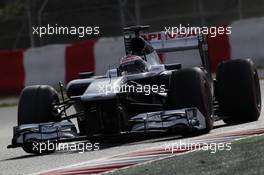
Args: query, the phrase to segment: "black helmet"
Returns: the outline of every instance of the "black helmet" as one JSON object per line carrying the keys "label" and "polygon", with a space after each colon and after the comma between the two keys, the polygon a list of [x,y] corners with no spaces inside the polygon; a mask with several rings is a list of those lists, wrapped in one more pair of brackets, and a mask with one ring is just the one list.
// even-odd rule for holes
{"label": "black helmet", "polygon": [[149,67],[147,62],[143,60],[140,56],[132,55],[128,55],[121,58],[120,63],[119,70],[121,74],[131,74],[142,73],[148,71],[148,67]]}

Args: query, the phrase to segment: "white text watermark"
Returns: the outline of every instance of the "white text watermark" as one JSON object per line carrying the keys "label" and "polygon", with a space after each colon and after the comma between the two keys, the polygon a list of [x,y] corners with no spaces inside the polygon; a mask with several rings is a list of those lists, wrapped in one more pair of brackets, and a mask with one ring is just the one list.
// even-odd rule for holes
{"label": "white text watermark", "polygon": [[211,143],[201,142],[197,143],[193,142],[186,142],[178,141],[180,142],[170,143],[166,143],[164,146],[165,151],[171,151],[172,154],[177,152],[180,151],[193,151],[197,150],[210,151],[210,153],[215,153],[219,151],[229,151],[232,149],[231,144],[230,142],[222,143]]}
{"label": "white text watermark", "polygon": [[36,152],[42,153],[47,151],[51,151],[55,150],[60,151],[76,151],[80,153],[84,153],[86,151],[96,151],[100,149],[100,144],[98,143],[92,143],[88,142],[84,143],[83,142],[75,143],[64,143],[50,142],[49,140],[46,142],[33,142],[33,151],[38,151]]}
{"label": "white text watermark", "polygon": [[32,27],[32,34],[37,36],[42,37],[46,35],[74,35],[80,38],[82,38],[86,36],[87,35],[98,35],[100,34],[100,30],[99,26],[61,26],[56,25],[58,24],[52,25],[48,24],[45,26],[40,26]]}
{"label": "white text watermark", "polygon": [[233,28],[230,26],[225,26],[227,27],[219,26],[220,27],[213,26],[209,27],[203,26],[204,27],[193,26],[189,26],[189,23],[187,26],[183,26],[181,23],[179,26],[164,26],[165,34],[172,35],[185,35],[183,36],[202,34],[206,35],[210,35],[211,37],[215,37],[218,35],[222,35],[226,34],[229,35],[232,33],[231,29]]}
{"label": "white text watermark", "polygon": [[112,93],[144,93],[145,95],[149,95],[152,93],[164,93],[166,92],[165,85],[141,85],[139,84],[135,86],[136,85],[130,85],[126,84],[119,86],[113,86],[110,84],[106,85],[104,85],[98,86],[99,90],[99,93],[103,93],[107,95],[107,94]]}

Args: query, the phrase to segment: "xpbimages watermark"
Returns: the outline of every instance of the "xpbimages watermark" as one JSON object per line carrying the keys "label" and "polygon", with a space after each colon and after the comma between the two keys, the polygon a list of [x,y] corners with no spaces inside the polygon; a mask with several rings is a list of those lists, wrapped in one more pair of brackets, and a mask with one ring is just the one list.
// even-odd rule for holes
{"label": "xpbimages watermark", "polygon": [[197,150],[210,151],[210,153],[215,153],[219,151],[229,151],[232,149],[231,144],[230,142],[222,143],[215,143],[197,142],[199,143],[191,142],[183,142],[180,140],[179,142],[171,143],[166,143],[164,146],[164,150],[167,151],[171,151],[172,154],[177,152],[180,151],[193,151]]}
{"label": "xpbimages watermark", "polygon": [[211,37],[216,37],[217,35],[221,35],[225,34],[229,35],[233,32],[231,31],[232,27],[230,26],[225,27],[219,26],[220,27],[213,26],[209,27],[205,26],[201,27],[195,26],[191,26],[188,24],[187,26],[183,26],[181,23],[179,26],[164,26],[165,34],[172,35],[185,35],[183,36],[189,35],[193,35],[202,34],[206,35],[210,34]]}
{"label": "xpbimages watermark", "polygon": [[132,85],[126,84],[119,86],[114,86],[110,84],[106,84],[108,85],[99,85],[98,87],[99,93],[103,93],[107,95],[107,94],[112,93],[144,93],[145,95],[149,95],[155,93],[164,93],[166,92],[165,85],[140,85],[142,84]]}
{"label": "xpbimages watermark", "polygon": [[64,143],[50,142],[49,140],[46,142],[33,142],[33,151],[36,151],[40,153],[40,154],[47,151],[51,151],[55,150],[60,151],[72,151],[80,153],[84,153],[86,151],[96,151],[100,149],[100,144],[98,143],[92,143],[88,142],[84,143],[83,142],[75,143]]}
{"label": "xpbimages watermark", "polygon": [[42,37],[46,35],[74,35],[80,38],[82,38],[86,36],[87,35],[98,35],[100,34],[100,30],[99,26],[61,26],[56,25],[58,24],[52,25],[48,24],[45,26],[40,26],[32,27],[32,34],[37,36]]}

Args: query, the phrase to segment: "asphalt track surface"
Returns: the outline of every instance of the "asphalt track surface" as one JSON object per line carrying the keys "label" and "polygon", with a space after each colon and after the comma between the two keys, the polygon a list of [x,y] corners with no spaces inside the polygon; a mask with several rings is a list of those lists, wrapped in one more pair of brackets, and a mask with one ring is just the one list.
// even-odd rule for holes
{"label": "asphalt track surface", "polygon": [[[90,151],[82,153],[75,152],[71,151],[58,151],[53,154],[38,156],[32,155],[25,153],[22,149],[18,148],[14,149],[7,149],[6,146],[11,143],[12,133],[12,127],[16,125],[16,121],[17,107],[5,107],[0,109],[0,174],[37,174],[57,169],[70,167],[78,165],[85,165],[89,166],[89,163],[94,160],[97,160],[133,151],[138,151],[148,149],[159,146],[163,146],[164,144],[175,143],[175,140],[179,141],[179,138],[177,136],[173,137],[160,138],[156,138],[145,140],[129,142],[124,143],[120,145],[108,145],[102,144],[99,151]],[[264,113],[263,108],[261,115],[258,121],[239,125],[228,126],[221,121],[215,122],[215,128],[208,134],[203,136],[208,136],[216,134],[220,134],[228,132],[234,132],[249,129],[256,129],[264,127]],[[262,100],[264,97],[264,81],[261,81]]]}

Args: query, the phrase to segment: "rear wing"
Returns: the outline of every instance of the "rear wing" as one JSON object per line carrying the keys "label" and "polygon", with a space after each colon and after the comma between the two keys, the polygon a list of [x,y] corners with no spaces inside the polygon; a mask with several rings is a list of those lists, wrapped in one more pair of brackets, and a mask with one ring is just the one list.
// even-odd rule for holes
{"label": "rear wing", "polygon": [[124,30],[124,38],[126,53],[130,53],[131,50],[130,45],[130,41],[134,38],[140,37],[144,38],[144,40],[149,42],[156,51],[161,52],[167,52],[180,51],[187,50],[200,49],[201,44],[207,45],[207,42],[204,42],[205,40],[203,35],[192,32],[186,34],[176,33],[171,33],[163,31],[160,32],[144,33],[141,32],[147,30],[151,27],[147,25],[145,26],[135,26],[125,27]]}
{"label": "rear wing", "polygon": [[191,50],[198,50],[200,55],[203,67],[209,72],[211,72],[209,62],[208,46],[206,36],[201,34],[173,34],[165,33],[163,30],[162,32],[158,32],[142,34],[141,35],[145,40],[149,42],[156,51],[160,53],[167,52],[173,52]]}
{"label": "rear wing", "polygon": [[199,35],[193,34],[170,34],[163,31],[159,32],[157,32],[151,33],[141,34],[142,37],[151,44],[154,49],[158,52],[173,52],[177,51],[190,50],[199,49]]}
{"label": "rear wing", "polygon": [[160,53],[167,52],[173,52],[189,50],[198,50],[201,58],[203,68],[204,67],[211,74],[209,59],[208,49],[207,38],[205,35],[201,34],[197,34],[193,33],[185,34],[173,33],[175,34],[166,33],[165,31],[149,33],[139,33],[142,31],[146,30],[150,27],[148,26],[130,26],[132,27],[128,27],[124,28],[124,38],[125,48],[126,54],[129,54],[131,50],[130,46],[130,42],[132,38],[142,37],[144,40],[148,41],[153,48],[158,52]]}

